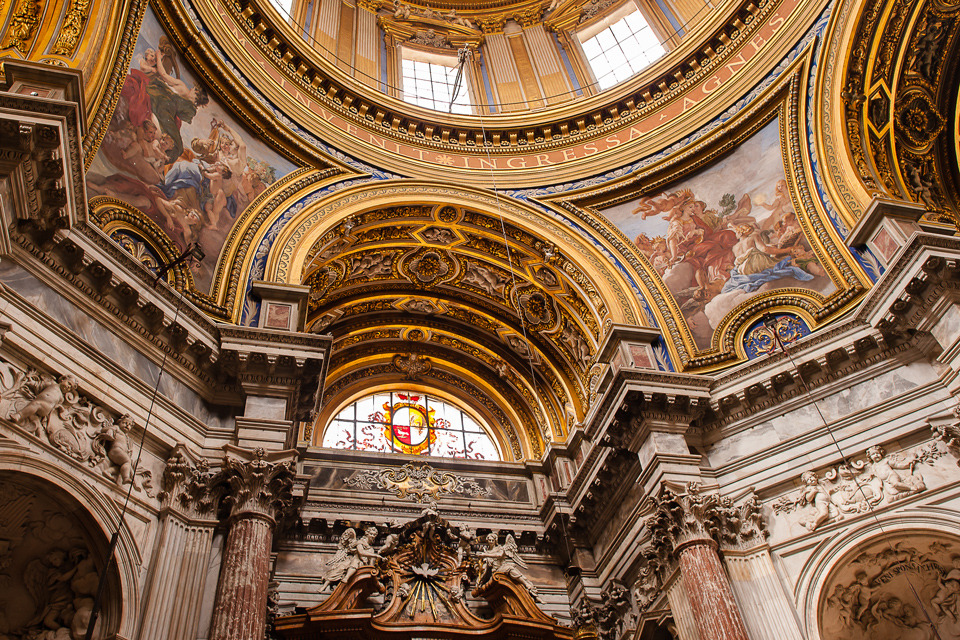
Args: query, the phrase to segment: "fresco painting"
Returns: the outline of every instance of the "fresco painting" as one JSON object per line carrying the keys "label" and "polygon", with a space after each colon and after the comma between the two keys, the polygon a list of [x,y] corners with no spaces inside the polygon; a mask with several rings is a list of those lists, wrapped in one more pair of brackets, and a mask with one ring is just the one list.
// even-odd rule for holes
{"label": "fresco painting", "polygon": [[778,124],[775,119],[721,160],[660,191],[601,211],[636,244],[678,303],[699,349],[709,347],[714,332],[728,312],[747,300],[765,291],[799,287],[827,294],[836,290],[801,229],[787,186],[780,149]]}
{"label": "fresco painting", "polygon": [[89,196],[106,195],[122,200],[149,216],[181,251],[191,243],[198,243],[206,255],[203,261],[193,267],[196,288],[207,292],[223,242],[240,213],[267,187],[295,169],[293,164],[259,141],[211,96],[174,47],[150,8],[145,14],[132,62],[121,91],[119,102],[87,179]]}

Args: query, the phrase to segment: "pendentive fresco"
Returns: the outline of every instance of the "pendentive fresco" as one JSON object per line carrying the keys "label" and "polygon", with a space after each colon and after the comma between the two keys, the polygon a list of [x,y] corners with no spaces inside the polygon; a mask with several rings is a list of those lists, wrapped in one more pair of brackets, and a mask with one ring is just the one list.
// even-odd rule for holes
{"label": "pendentive fresco", "polygon": [[295,169],[292,164],[258,140],[218,102],[175,49],[150,8],[145,15],[132,62],[121,91],[120,98],[99,151],[87,175],[88,194],[115,197],[145,213],[181,251],[190,243],[199,243],[206,258],[193,267],[195,284],[200,291],[209,291],[215,266],[227,235],[240,213],[266,188]]}
{"label": "pendentive fresco", "polygon": [[784,172],[777,120],[773,120],[729,155],[710,166],[663,189],[659,195],[649,195],[601,211],[632,240],[674,296],[699,348],[709,348],[714,331],[729,312],[749,299],[764,292],[788,288],[802,288],[829,295],[836,288],[812,250],[794,208]]}

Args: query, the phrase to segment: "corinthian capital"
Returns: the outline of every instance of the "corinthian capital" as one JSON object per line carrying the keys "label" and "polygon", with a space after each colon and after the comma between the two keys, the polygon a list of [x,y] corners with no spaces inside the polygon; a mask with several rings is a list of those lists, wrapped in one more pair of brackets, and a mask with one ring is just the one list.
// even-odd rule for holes
{"label": "corinthian capital", "polygon": [[723,547],[745,547],[762,543],[767,535],[766,527],[757,499],[750,497],[740,505],[735,505],[732,500],[715,493],[703,493],[698,483],[689,483],[684,492],[678,493],[665,489],[658,498],[653,499],[656,507],[653,515],[648,518],[647,525],[651,532],[656,553],[663,559],[671,558],[678,547],[686,543],[697,541],[712,541]]}
{"label": "corinthian capital", "polygon": [[190,517],[199,517],[210,516],[215,511],[216,501],[212,482],[213,474],[206,459],[194,455],[179,443],[168,458],[162,477],[162,490],[159,496],[164,507],[171,507]]}
{"label": "corinthian capital", "polygon": [[293,504],[293,483],[295,475],[294,464],[298,453],[294,450],[267,452],[260,448],[250,451],[226,444],[223,465],[215,480],[223,492],[224,502],[230,509],[230,517],[254,514],[261,515],[273,520],[279,519]]}

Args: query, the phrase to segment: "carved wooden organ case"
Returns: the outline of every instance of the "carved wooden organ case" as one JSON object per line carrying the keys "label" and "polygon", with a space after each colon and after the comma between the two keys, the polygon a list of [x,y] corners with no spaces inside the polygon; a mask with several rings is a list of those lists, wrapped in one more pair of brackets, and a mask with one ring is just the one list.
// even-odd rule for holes
{"label": "carved wooden organ case", "polygon": [[[324,602],[304,612],[277,618],[273,624],[276,635],[286,639],[308,640],[333,639],[341,640],[390,638],[447,639],[541,639],[572,640],[573,632],[542,612],[528,591],[511,576],[500,572],[484,576],[483,561],[469,544],[463,544],[459,531],[433,512],[428,513],[392,532],[380,551],[381,558],[373,566],[362,566],[347,580],[339,584]],[[472,611],[465,598],[465,590],[471,584],[476,585],[471,594],[488,602],[490,611]]]}

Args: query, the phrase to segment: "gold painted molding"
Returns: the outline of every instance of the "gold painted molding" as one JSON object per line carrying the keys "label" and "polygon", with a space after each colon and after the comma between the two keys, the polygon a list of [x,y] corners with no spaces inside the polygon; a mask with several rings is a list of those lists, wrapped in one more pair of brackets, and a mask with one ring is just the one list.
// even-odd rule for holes
{"label": "gold painted molding", "polygon": [[[738,352],[736,338],[742,327],[766,309],[791,307],[814,319],[813,329],[842,314],[860,299],[869,285],[869,279],[853,258],[832,225],[818,197],[810,190],[813,180],[807,148],[800,126],[805,122],[806,89],[813,53],[812,46],[795,61],[779,81],[727,125],[656,163],[615,182],[543,201],[576,215],[610,244],[612,250],[626,257],[648,290],[656,316],[656,323],[670,339],[665,340],[672,359],[684,371],[706,372],[729,366],[743,359],[742,351]],[[603,218],[600,209],[635,199],[640,196],[657,194],[666,186],[711,164],[757,132],[776,116],[780,124],[780,146],[793,207],[815,254],[837,288],[837,292],[825,297],[815,292],[801,289],[781,289],[754,296],[728,313],[715,329],[710,348],[697,348],[678,304],[652,266],[621,231]]]}
{"label": "gold painted molding", "polygon": [[795,0],[750,0],[730,6],[699,25],[672,53],[646,71],[606,93],[536,112],[496,116],[451,116],[413,106],[379,92],[354,79],[305,45],[290,25],[276,20],[274,9],[243,0],[240,4],[221,0],[196,6],[212,35],[237,66],[286,115],[336,147],[376,165],[408,175],[491,185],[490,170],[509,178],[512,187],[554,183],[617,167],[653,152],[710,121],[768,73],[812,23],[825,2],[806,3]]}

